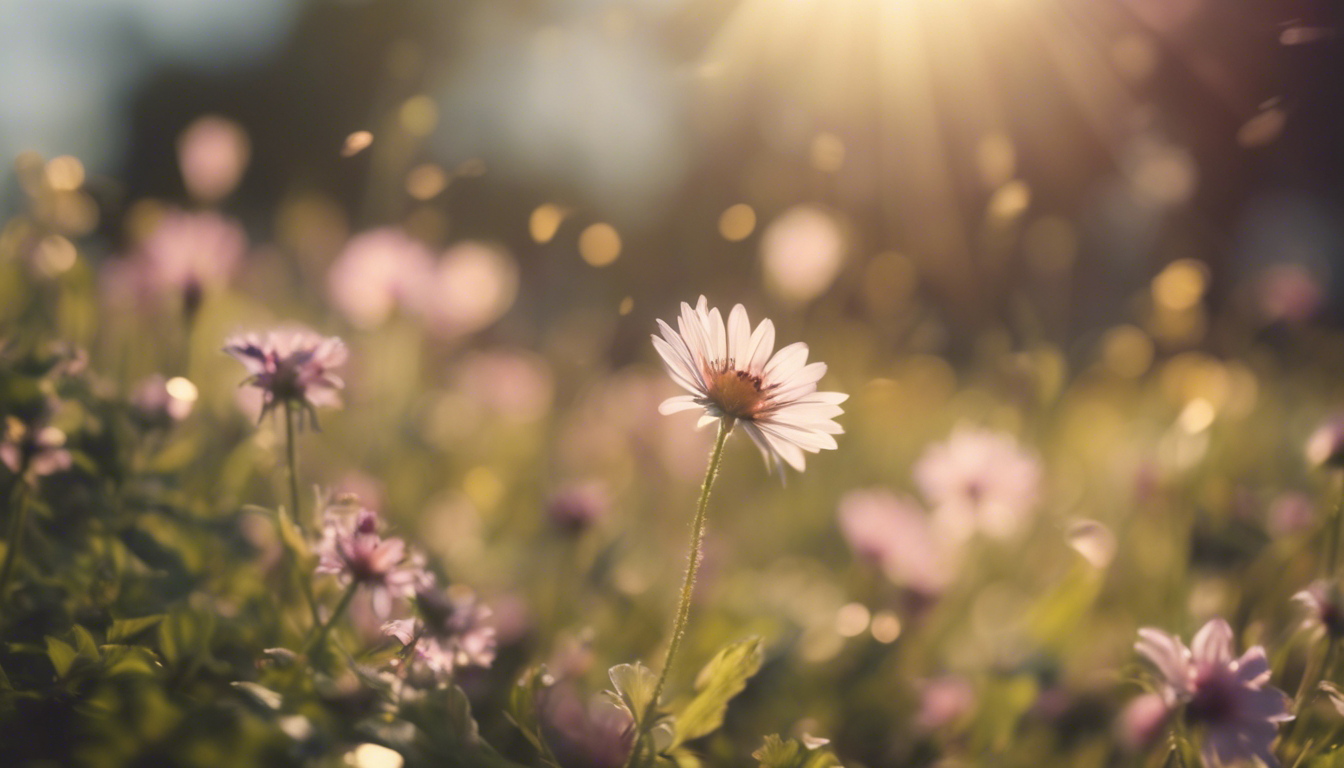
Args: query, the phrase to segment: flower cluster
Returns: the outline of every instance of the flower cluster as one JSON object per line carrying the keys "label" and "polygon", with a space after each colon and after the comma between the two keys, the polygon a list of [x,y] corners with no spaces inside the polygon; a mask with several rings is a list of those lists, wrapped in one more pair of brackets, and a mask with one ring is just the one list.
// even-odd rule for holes
{"label": "flower cluster", "polygon": [[409,671],[423,668],[435,679],[448,679],[459,668],[467,666],[488,667],[494,660],[496,649],[496,629],[489,623],[492,613],[469,589],[454,586],[445,593],[426,586],[417,591],[416,600],[421,618],[390,621],[383,625],[383,633],[397,639],[410,650]]}
{"label": "flower cluster", "polygon": [[381,536],[382,524],[377,512],[360,506],[352,510],[333,507],[325,511],[321,538],[314,550],[319,557],[316,573],[334,574],[343,585],[358,584],[369,590],[375,614],[384,619],[390,614],[394,599],[411,599],[418,589],[432,584],[433,578],[425,569],[423,557],[410,553],[403,539]]}

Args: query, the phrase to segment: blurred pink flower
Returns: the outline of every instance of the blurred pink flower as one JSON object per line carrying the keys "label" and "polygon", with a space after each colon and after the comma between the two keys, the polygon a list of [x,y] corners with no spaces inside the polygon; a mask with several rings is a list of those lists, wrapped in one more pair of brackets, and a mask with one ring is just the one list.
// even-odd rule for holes
{"label": "blurred pink flower", "polygon": [[1336,584],[1326,580],[1317,580],[1293,596],[1292,600],[1305,610],[1304,626],[1312,628],[1321,627],[1333,638],[1344,638],[1344,595]]}
{"label": "blurred pink flower", "polygon": [[450,678],[456,669],[466,666],[488,667],[493,663],[496,650],[496,631],[489,623],[492,611],[467,590],[453,587],[448,594],[423,586],[416,592],[416,600],[422,617],[418,619],[406,619],[387,622],[383,627],[384,634],[394,637],[407,647],[413,646],[412,672],[418,667],[426,670],[437,680]]}
{"label": "blurred pink flower", "polygon": [[160,294],[176,293],[185,296],[190,308],[192,302],[198,302],[201,292],[226,284],[232,277],[248,246],[246,235],[238,223],[213,212],[187,212],[174,210],[165,213],[155,228],[139,245],[140,269],[149,291]]}
{"label": "blurred pink flower", "polygon": [[1257,276],[1255,285],[1259,312],[1269,322],[1281,321],[1296,324],[1309,320],[1319,309],[1325,297],[1321,278],[1303,265],[1294,263],[1283,263],[1267,267]]}
{"label": "blurred pink flower", "polygon": [[1021,447],[1012,435],[984,429],[960,427],[955,429],[947,441],[929,446],[913,468],[914,479],[928,502],[932,505],[941,532],[960,538],[978,530],[997,538],[1007,538],[1020,531],[1038,500],[1041,477],[1041,466],[1038,458]]}
{"label": "blurred pink flower", "polygon": [[1314,524],[1316,517],[1316,504],[1310,496],[1299,491],[1287,491],[1276,497],[1272,502],[1269,509],[1267,525],[1272,535],[1279,536],[1287,535],[1308,529]]}
{"label": "blurred pink flower", "polygon": [[195,400],[179,396],[168,387],[168,381],[160,374],[153,374],[138,383],[131,394],[130,403],[136,418],[145,425],[162,427],[184,419],[191,413]]}
{"label": "blurred pink flower", "polygon": [[928,516],[911,499],[898,497],[883,489],[852,491],[840,499],[838,511],[840,529],[848,543],[859,557],[876,565],[895,583],[925,594],[937,594],[947,586],[955,568],[956,553],[949,550],[949,543],[936,537],[930,526]]}
{"label": "blurred pink flower", "polygon": [[1131,751],[1140,752],[1154,745],[1162,736],[1170,717],[1171,711],[1161,694],[1153,693],[1145,693],[1130,701],[1120,715],[1116,723],[1116,734],[1121,744]]}
{"label": "blurred pink flower", "polygon": [[970,682],[961,677],[951,674],[923,681],[920,685],[920,704],[914,723],[923,730],[934,730],[947,726],[967,714],[975,705],[975,691]]}
{"label": "blurred pink flower", "polygon": [[575,534],[581,533],[606,516],[609,504],[605,488],[598,482],[568,484],[556,491],[551,497],[546,506],[547,518],[553,526],[564,533]]}
{"label": "blurred pink flower", "polygon": [[179,166],[188,192],[197,199],[206,202],[215,202],[230,193],[238,184],[250,158],[250,142],[244,129],[235,121],[216,115],[207,115],[194,120],[179,136],[177,144]]}
{"label": "blurred pink flower", "polygon": [[1292,719],[1288,698],[1283,692],[1269,684],[1270,668],[1263,647],[1254,646],[1238,658],[1234,658],[1233,631],[1225,620],[1215,619],[1208,622],[1195,636],[1189,649],[1178,637],[1154,628],[1140,629],[1136,650],[1153,664],[1160,674],[1158,693],[1169,710],[1183,710],[1186,722],[1203,728],[1201,755],[1206,766],[1222,766],[1256,758],[1272,768],[1280,765],[1271,748],[1278,734],[1278,724]]}
{"label": "blurred pink flower", "polygon": [[833,419],[843,412],[839,405],[849,397],[845,393],[817,391],[817,383],[828,369],[824,363],[807,364],[808,346],[800,341],[774,352],[775,336],[773,322],[766,318],[752,331],[745,308],[739,304],[732,309],[726,327],[718,309],[709,310],[705,296],[700,297],[695,309],[683,301],[677,331],[661,320],[657,321],[662,334],[651,339],[673,381],[692,394],[669,398],[658,407],[664,415],[687,410],[703,409],[699,427],[721,419],[739,423],[760,450],[768,466],[785,463],[802,472],[805,467],[804,451],[813,453],[838,447],[833,436],[844,431]]}
{"label": "blurred pink flower", "polygon": [[3,442],[0,442],[0,460],[11,472],[22,475],[31,482],[37,478],[70,469],[72,465],[72,455],[64,448],[66,437],[63,431],[55,427],[41,424],[27,424],[16,418],[10,417],[6,420]]}
{"label": "blurred pink flower", "polygon": [[397,308],[412,300],[433,277],[433,257],[427,247],[397,228],[385,227],[364,232],[350,239],[327,273],[327,295],[333,306],[344,315],[352,325],[364,329],[376,327],[387,321]]}
{"label": "blurred pink flower", "polygon": [[1335,414],[1324,421],[1310,436],[1305,447],[1305,456],[1309,465],[1315,468],[1327,467],[1338,468],[1344,465],[1344,414]]}
{"label": "blurred pink flower", "polygon": [[570,683],[563,683],[543,690],[541,697],[541,719],[545,737],[562,763],[566,765],[580,765],[593,768],[621,768],[629,756],[634,740],[633,721],[628,713],[603,696],[593,696],[585,703]]}
{"label": "blurred pink flower", "polygon": [[280,403],[290,402],[303,406],[299,413],[308,412],[311,417],[313,408],[326,406],[337,407],[341,402],[339,394],[345,383],[334,371],[345,363],[348,350],[338,337],[324,337],[310,330],[299,328],[274,330],[262,334],[252,333],[236,335],[226,340],[224,351],[238,359],[252,375],[244,382],[261,390],[264,398],[263,415]]}
{"label": "blurred pink flower", "polygon": [[399,538],[384,538],[379,532],[381,522],[376,512],[361,507],[351,511],[333,507],[324,512],[322,537],[314,548],[319,560],[315,573],[335,574],[343,585],[358,583],[369,591],[374,611],[381,619],[389,616],[394,598],[410,599],[419,588],[432,583],[432,578],[424,569],[423,558],[409,553],[404,541]]}
{"label": "blurred pink flower", "polygon": [[417,286],[418,290],[413,300],[424,320],[428,331],[441,338],[452,339],[476,332],[498,321],[513,305],[518,289],[518,270],[511,256],[499,246],[475,241],[465,241],[454,245],[444,252],[431,276]]}

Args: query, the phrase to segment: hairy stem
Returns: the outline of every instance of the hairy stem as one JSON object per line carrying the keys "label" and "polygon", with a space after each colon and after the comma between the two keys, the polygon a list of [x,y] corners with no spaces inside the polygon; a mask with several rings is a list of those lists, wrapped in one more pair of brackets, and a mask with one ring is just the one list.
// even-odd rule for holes
{"label": "hairy stem", "polygon": [[649,704],[639,723],[641,733],[647,731],[685,633],[689,617],[696,575],[698,571],[710,492],[717,476],[726,440],[734,425],[732,417],[724,417],[720,420],[718,432],[702,487],[693,524],[688,563],[677,612],[666,656]]}

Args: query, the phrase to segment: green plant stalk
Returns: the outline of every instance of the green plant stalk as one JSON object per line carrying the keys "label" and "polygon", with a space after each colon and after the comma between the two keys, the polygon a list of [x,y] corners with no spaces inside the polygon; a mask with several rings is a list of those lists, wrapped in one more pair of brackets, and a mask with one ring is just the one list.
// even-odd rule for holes
{"label": "green plant stalk", "polygon": [[1336,500],[1331,517],[1327,523],[1329,528],[1326,552],[1325,569],[1324,575],[1326,579],[1332,579],[1336,571],[1341,533],[1340,529],[1344,521],[1344,471],[1336,471],[1335,475],[1336,493]]}
{"label": "green plant stalk", "polygon": [[[688,622],[695,579],[698,571],[710,492],[718,473],[726,440],[734,425],[734,418],[725,416],[720,419],[718,432],[702,487],[693,524],[688,564],[667,653],[649,704],[639,723],[640,732],[637,736],[636,748],[640,737],[649,730],[649,726],[685,633]],[[632,750],[631,760],[627,761],[627,765],[632,765],[636,753]]]}
{"label": "green plant stalk", "polygon": [[352,601],[359,586],[359,581],[352,581],[345,591],[333,612],[326,622],[322,623],[304,646],[301,652],[302,656],[307,656],[326,639],[332,627],[344,614]]}
{"label": "green plant stalk", "polygon": [[288,477],[292,519],[299,530],[302,534],[305,529],[302,518],[298,477],[296,440],[295,436],[293,407],[290,401],[286,399],[284,406],[285,429]]}
{"label": "green plant stalk", "polygon": [[6,538],[7,546],[3,564],[0,568],[0,601],[6,595],[9,582],[17,563],[18,555],[22,545],[22,539],[27,526],[28,500],[28,484],[20,479],[14,495],[15,510],[11,522],[10,529]]}

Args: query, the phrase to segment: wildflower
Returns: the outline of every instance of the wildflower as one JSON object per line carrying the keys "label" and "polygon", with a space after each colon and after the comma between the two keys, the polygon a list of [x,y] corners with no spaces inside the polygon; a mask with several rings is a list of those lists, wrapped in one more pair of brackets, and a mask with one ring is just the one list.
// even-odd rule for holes
{"label": "wildflower", "polygon": [[1161,675],[1158,692],[1169,711],[1183,710],[1187,723],[1203,728],[1201,755],[1206,766],[1221,766],[1254,758],[1273,768],[1280,765],[1270,748],[1278,733],[1277,724],[1291,719],[1288,696],[1269,684],[1270,670],[1264,649],[1259,646],[1252,647],[1239,658],[1233,658],[1233,631],[1225,620],[1215,619],[1208,622],[1195,636],[1189,648],[1177,637],[1153,628],[1140,629],[1136,650],[1152,662]]}
{"label": "wildflower", "polygon": [[261,334],[249,333],[234,336],[227,340],[224,350],[242,363],[252,375],[244,382],[258,388],[263,394],[262,416],[280,403],[295,403],[312,416],[314,407],[340,406],[339,392],[345,384],[333,371],[347,360],[347,348],[338,337],[325,337],[306,329],[280,329]]}
{"label": "wildflower", "polygon": [[205,291],[228,282],[247,249],[247,237],[237,222],[212,212],[195,213],[171,210],[164,215],[152,232],[140,245],[142,277],[151,291],[159,294],[174,293],[182,296],[188,313],[194,312]]}
{"label": "wildflower", "polygon": [[1137,752],[1143,751],[1157,743],[1170,718],[1171,711],[1161,695],[1156,693],[1145,693],[1132,700],[1121,713],[1116,723],[1116,734],[1123,746],[1132,751]]}
{"label": "wildflower", "polygon": [[592,697],[586,704],[571,684],[566,683],[545,689],[540,711],[544,734],[563,764],[591,766],[595,768],[620,768],[625,765],[634,743],[634,723],[629,713],[611,702],[606,696]]}
{"label": "wildflower", "polygon": [[383,633],[396,638],[414,654],[410,665],[426,668],[437,680],[451,677],[456,669],[467,666],[488,667],[493,663],[496,649],[496,631],[489,623],[492,612],[467,589],[453,588],[446,594],[423,585],[416,592],[416,599],[422,618],[391,621],[383,625]]}
{"label": "wildflower", "polygon": [[838,406],[849,397],[841,392],[818,392],[816,384],[827,370],[825,363],[807,364],[808,346],[800,341],[772,353],[775,340],[774,324],[766,318],[752,331],[744,307],[739,304],[732,309],[726,327],[718,309],[709,310],[703,295],[694,309],[683,301],[677,331],[659,319],[662,336],[653,336],[653,342],[674,382],[693,394],[670,398],[659,406],[660,413],[667,414],[699,408],[704,410],[700,426],[722,418],[729,428],[738,422],[761,451],[768,467],[783,461],[801,472],[805,466],[804,453],[837,448],[833,435],[844,431],[833,419],[844,411]]}
{"label": "wildflower", "polygon": [[221,199],[236,187],[241,178],[250,158],[250,142],[244,129],[234,121],[215,115],[207,115],[192,122],[178,138],[177,146],[179,166],[187,189],[195,198],[209,202]]}
{"label": "wildflower", "polygon": [[963,536],[977,529],[997,538],[1007,538],[1016,533],[1037,501],[1041,474],[1040,461],[1020,447],[1013,436],[988,430],[963,427],[955,430],[946,442],[933,445],[926,450],[913,469],[914,478],[924,496],[935,509],[935,515],[946,532],[955,536]]}
{"label": "wildflower", "polygon": [[393,598],[411,598],[418,587],[427,586],[433,578],[425,571],[421,557],[408,553],[404,541],[399,538],[384,538],[379,532],[381,522],[376,512],[361,506],[352,513],[329,507],[324,516],[322,537],[315,549],[320,559],[315,572],[335,574],[343,585],[357,583],[368,588],[374,612],[382,619],[390,613]]}
{"label": "wildflower", "polygon": [[1317,468],[1325,467],[1334,468],[1344,467],[1344,415],[1335,415],[1327,420],[1316,429],[1309,438],[1305,448],[1305,456],[1310,465]]}
{"label": "wildflower", "polygon": [[923,730],[932,731],[949,725],[959,720],[974,708],[976,701],[975,691],[970,682],[961,677],[953,675],[945,675],[923,681],[919,687],[919,708],[915,718],[916,725]]}
{"label": "wildflower", "polygon": [[838,514],[841,533],[858,556],[878,566],[890,580],[920,593],[935,594],[942,591],[951,578],[956,555],[934,533],[924,512],[912,500],[900,498],[885,490],[862,490],[848,493],[840,500]]}
{"label": "wildflower", "polygon": [[47,425],[29,425],[12,416],[6,419],[3,442],[0,442],[0,461],[14,474],[23,474],[29,481],[69,469],[72,465],[72,456],[64,447],[66,436],[60,429]]}
{"label": "wildflower", "polygon": [[1305,589],[1293,595],[1293,601],[1305,609],[1304,626],[1310,628],[1321,627],[1333,638],[1344,637],[1344,596],[1337,585],[1325,580],[1319,580],[1314,582]]}
{"label": "wildflower", "polygon": [[389,227],[371,230],[355,236],[348,242],[327,273],[327,294],[332,304],[357,328],[372,328],[381,325],[391,317],[395,309],[413,298],[432,275],[433,258],[427,247],[398,229]]}
{"label": "wildflower", "polygon": [[549,521],[560,531],[571,534],[577,534],[587,529],[607,514],[608,501],[602,485],[594,483],[570,484],[560,489],[552,496],[547,505],[546,510]]}

